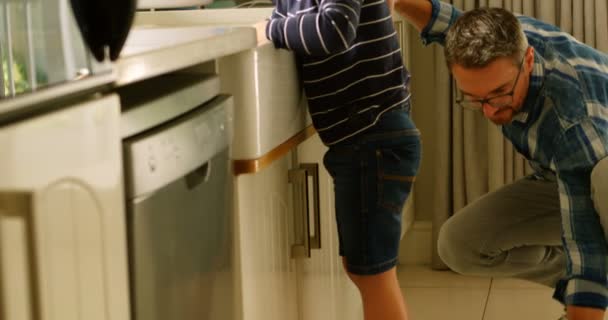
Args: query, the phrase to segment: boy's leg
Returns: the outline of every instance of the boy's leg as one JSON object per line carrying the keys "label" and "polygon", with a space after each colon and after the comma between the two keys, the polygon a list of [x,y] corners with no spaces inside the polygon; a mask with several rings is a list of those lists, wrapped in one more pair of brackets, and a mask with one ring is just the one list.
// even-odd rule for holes
{"label": "boy's leg", "polygon": [[358,288],[362,297],[364,312],[364,319],[391,319],[406,320],[408,319],[406,307],[405,303],[397,277],[396,266],[387,271],[374,275],[368,275],[364,276],[353,274],[347,271],[348,276]]}
{"label": "boy's leg", "polygon": [[337,223],[341,256],[348,275],[360,291],[366,320],[406,320],[407,316],[402,294],[396,274],[396,267],[401,231],[401,211],[408,196],[419,165],[420,157],[420,143],[419,134],[405,111],[396,110],[385,117],[371,130],[360,136],[355,142],[330,147],[324,158],[324,163],[334,181]]}
{"label": "boy's leg", "polygon": [[458,212],[446,222],[440,231],[438,245],[439,256],[453,270],[462,274],[497,277],[515,277],[525,279],[550,286],[555,286],[556,282],[566,273],[566,262],[561,240],[561,222],[557,183],[529,178],[524,178],[503,187],[480,198]]}

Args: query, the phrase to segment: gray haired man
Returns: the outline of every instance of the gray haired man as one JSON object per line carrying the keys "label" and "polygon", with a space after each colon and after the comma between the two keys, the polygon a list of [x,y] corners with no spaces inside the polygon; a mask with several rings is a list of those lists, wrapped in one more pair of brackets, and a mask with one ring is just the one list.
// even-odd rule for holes
{"label": "gray haired man", "polygon": [[608,56],[582,43],[555,27],[529,17],[514,15],[503,9],[479,9],[462,13],[450,5],[436,0],[396,0],[395,9],[419,29],[424,43],[438,42],[444,46],[447,63],[459,89],[458,103],[463,107],[481,111],[486,118],[500,126],[504,135],[529,162],[534,170],[534,174],[488,194],[456,213],[440,230],[438,253],[448,266],[459,273],[499,277],[517,277],[555,287],[554,298],[567,306],[567,317],[571,320],[602,320],[608,303],[608,247],[606,239],[608,232],[608,82]]}

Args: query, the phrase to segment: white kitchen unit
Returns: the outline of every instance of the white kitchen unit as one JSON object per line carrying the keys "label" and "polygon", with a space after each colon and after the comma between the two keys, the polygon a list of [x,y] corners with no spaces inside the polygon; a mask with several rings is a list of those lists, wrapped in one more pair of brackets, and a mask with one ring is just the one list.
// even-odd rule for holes
{"label": "white kitchen unit", "polygon": [[[333,204],[333,185],[322,164],[322,159],[325,148],[312,129],[298,79],[294,55],[287,51],[274,49],[271,43],[218,60],[222,90],[234,93],[235,102],[235,132],[233,158],[235,162],[239,235],[244,319],[266,319],[270,314],[271,319],[362,319],[362,310],[358,291],[344,274],[338,253]],[[316,199],[321,201],[308,204],[308,200]]]}
{"label": "white kitchen unit", "polygon": [[4,320],[129,320],[127,276],[127,264],[120,137],[120,107],[117,95],[96,95],[83,102],[68,104],[64,102],[62,107],[48,108],[46,112],[5,123],[0,128],[0,233],[0,318]]}
{"label": "white kitchen unit", "polygon": [[[242,275],[252,283],[243,282],[244,296],[252,299],[245,306],[245,319],[263,319],[265,310],[271,308],[277,319],[321,320],[354,319],[363,319],[362,305],[358,291],[345,274],[338,251],[338,241],[335,217],[333,183],[322,162],[326,149],[317,135],[301,129],[311,123],[307,120],[303,125],[299,118],[305,105],[294,100],[299,96],[292,81],[296,80],[290,56],[284,51],[263,46],[220,60],[219,69],[234,77],[240,72],[242,81],[230,81],[231,77],[223,77],[222,87],[230,89],[235,95],[235,102],[241,107],[244,114],[257,114],[259,121],[239,124],[238,113],[235,120],[237,126],[235,145],[236,172],[256,172],[237,176],[241,244],[247,249],[241,251],[241,259],[244,259]],[[289,169],[288,177],[301,166],[317,165],[318,179],[307,177],[309,190],[300,190],[293,183],[285,186],[285,170]],[[403,212],[403,235],[414,221],[413,197],[409,197]],[[308,247],[303,254],[294,253],[294,245],[302,240],[302,227],[309,232]],[[318,183],[318,204],[311,203],[304,211],[298,206],[299,192],[305,192],[302,201],[315,199],[314,183]],[[409,41],[403,21],[396,21],[395,25],[402,45]],[[279,298],[286,304],[278,310],[271,302]],[[293,312],[293,289],[296,293],[297,318]],[[277,160],[271,160],[286,150],[292,150]],[[271,74],[281,74],[280,79],[272,78]],[[318,217],[314,211],[315,205],[319,207]],[[257,280],[262,269],[265,276]],[[294,279],[294,274],[298,285],[288,282]],[[308,218],[308,224],[297,223]],[[242,117],[242,122],[255,117]],[[265,287],[259,284],[271,284]],[[276,262],[270,265],[269,260]]]}
{"label": "white kitchen unit", "polygon": [[[269,319],[362,319],[362,310],[358,291],[344,274],[337,250],[333,203],[329,198],[333,192],[328,175],[322,167],[323,146],[311,126],[298,77],[295,55],[288,51],[275,49],[271,43],[223,58],[218,61],[222,91],[233,93],[235,101],[235,132],[232,157],[235,161],[239,237],[243,300],[243,315],[246,320]],[[308,200],[318,198],[319,194],[312,186],[321,185],[320,202],[307,204]],[[269,9],[258,9],[251,14],[263,16],[270,13]],[[299,143],[306,145],[310,140],[313,146],[300,150]],[[229,16],[248,10],[230,10]],[[321,180],[307,181],[320,174]],[[257,20],[250,16],[249,23]],[[314,210],[320,204],[320,211]]]}
{"label": "white kitchen unit", "polygon": [[293,240],[292,203],[292,191],[288,179],[288,171],[294,167],[293,153],[287,153],[274,161],[267,167],[258,173],[241,175],[236,178],[237,208],[237,229],[238,257],[240,268],[240,281],[242,293],[242,320],[271,320],[298,319],[298,307],[296,261],[291,258],[291,244]]}
{"label": "white kitchen unit", "polygon": [[[348,278],[343,269],[342,261],[338,251],[339,247],[335,214],[334,188],[332,178],[324,167],[322,160],[327,147],[323,144],[316,133],[297,147],[298,163],[318,164],[318,188],[320,212],[320,221],[318,222],[311,218],[311,225],[320,224],[320,230],[309,228],[311,236],[320,231],[320,245],[316,250],[311,250],[311,256],[307,258],[297,259],[298,289],[300,308],[300,320],[326,320],[349,319],[358,320],[363,318],[363,311],[359,293],[356,287]],[[308,190],[308,194],[312,194],[312,190]],[[309,177],[309,182],[314,182]]]}
{"label": "white kitchen unit", "polygon": [[244,320],[270,319],[274,320],[299,319],[301,310],[306,307],[299,300],[297,260],[293,253],[295,242],[303,240],[301,231],[299,235],[294,225],[294,206],[295,186],[290,181],[290,172],[300,166],[295,152],[297,144],[314,132],[309,126],[306,107],[302,102],[301,88],[298,81],[294,55],[284,50],[276,50],[270,43],[260,47],[220,59],[218,63],[222,91],[233,93],[235,101],[235,132],[232,156],[234,163],[236,194],[238,249],[243,305],[242,315]]}

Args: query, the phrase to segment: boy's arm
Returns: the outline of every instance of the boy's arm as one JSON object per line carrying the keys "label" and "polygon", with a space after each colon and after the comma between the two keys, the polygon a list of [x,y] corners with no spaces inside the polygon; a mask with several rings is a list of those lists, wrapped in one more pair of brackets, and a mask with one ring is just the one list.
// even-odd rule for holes
{"label": "boy's arm", "polygon": [[388,0],[394,2],[394,7],[397,12],[405,18],[411,24],[419,31],[422,31],[425,26],[430,22],[432,15],[432,4],[427,0]]}
{"label": "boy's arm", "polygon": [[[320,7],[313,7],[293,15],[281,14],[273,16],[268,23],[266,29],[266,36],[274,43],[276,47],[288,49],[302,55],[326,55],[339,52],[348,49],[356,37],[356,31],[359,24],[360,13],[363,0],[326,0],[322,2],[318,1]],[[384,5],[384,0],[378,0],[377,4],[370,3],[369,5]]]}
{"label": "boy's arm", "polygon": [[434,42],[444,43],[446,33],[451,26],[462,13],[457,9],[451,5],[437,0],[395,0],[395,10],[404,17],[421,32],[421,37],[424,44],[428,44]]}

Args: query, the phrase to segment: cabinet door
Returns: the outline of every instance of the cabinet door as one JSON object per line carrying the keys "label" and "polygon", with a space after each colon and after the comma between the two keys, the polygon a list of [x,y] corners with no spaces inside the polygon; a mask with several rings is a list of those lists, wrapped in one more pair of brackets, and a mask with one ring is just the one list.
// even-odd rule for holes
{"label": "cabinet door", "polygon": [[288,320],[297,319],[296,270],[295,262],[290,256],[292,237],[291,208],[292,194],[287,175],[293,163],[293,153],[291,152],[272,162],[268,167],[257,173],[240,175],[236,178],[237,208],[236,226],[237,248],[237,262],[240,266],[240,284],[242,292],[242,308],[241,313],[244,320]]}
{"label": "cabinet door", "polygon": [[[323,166],[323,155],[327,149],[322,143],[318,135],[314,135],[301,144],[297,150],[299,164],[307,164],[314,163],[318,164],[318,173],[320,212],[319,221],[315,221],[314,215],[309,213],[310,236],[315,238],[315,224],[320,225],[320,248],[311,250],[310,258],[297,258],[298,301],[300,320],[316,320],[363,319],[362,307],[358,291],[343,271],[342,261],[338,251],[338,239],[335,218],[333,181]],[[308,194],[312,195],[314,191],[312,187],[314,182],[310,179]]]}
{"label": "cabinet door", "polygon": [[120,138],[120,114],[118,97],[107,96],[4,126],[0,130],[0,149],[3,155],[0,160],[0,256],[0,319],[10,320],[25,319],[58,320],[125,320],[129,318],[124,206]]}

